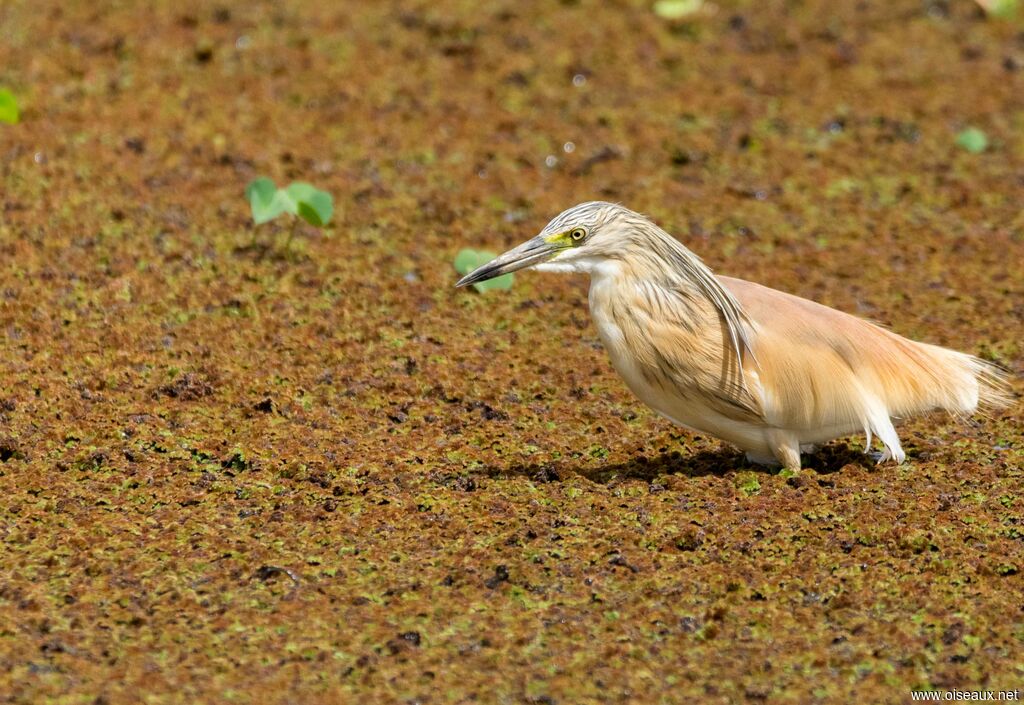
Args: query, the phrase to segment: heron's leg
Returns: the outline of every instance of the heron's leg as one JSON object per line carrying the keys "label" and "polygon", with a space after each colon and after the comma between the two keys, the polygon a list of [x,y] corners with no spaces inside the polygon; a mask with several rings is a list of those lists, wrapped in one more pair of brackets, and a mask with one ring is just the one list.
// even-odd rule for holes
{"label": "heron's leg", "polygon": [[902,464],[905,459],[905,453],[901,446],[899,438],[891,421],[887,415],[884,420],[876,419],[874,425],[874,430],[876,435],[883,443],[885,448],[878,462],[881,463],[891,459],[895,460],[897,464]]}
{"label": "heron's leg", "polygon": [[786,469],[797,471],[801,469],[800,450],[800,443],[795,434],[782,430],[774,430],[768,433],[767,438],[773,454]]}

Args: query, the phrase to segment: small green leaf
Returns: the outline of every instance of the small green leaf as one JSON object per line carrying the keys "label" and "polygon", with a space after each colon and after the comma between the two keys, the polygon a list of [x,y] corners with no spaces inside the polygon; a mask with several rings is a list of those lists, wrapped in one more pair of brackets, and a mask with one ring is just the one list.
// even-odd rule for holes
{"label": "small green leaf", "polygon": [[298,203],[310,197],[312,193],[316,191],[314,187],[307,183],[303,182],[294,182],[287,187],[277,190],[276,197],[284,211],[294,215],[298,216],[299,212]]}
{"label": "small green leaf", "polygon": [[507,290],[512,287],[514,279],[514,274],[510,273],[492,279],[480,282],[474,283],[473,286],[477,291],[482,292],[492,289]]}
{"label": "small green leaf", "polygon": [[20,114],[18,104],[16,98],[8,89],[0,88],[0,122],[5,122],[11,124],[17,124],[20,119]]}
{"label": "small green leaf", "polygon": [[259,225],[274,219],[286,210],[285,205],[278,196],[278,191],[273,181],[266,177],[260,177],[249,183],[245,190],[245,195],[250,204],[254,224]]}
{"label": "small green leaf", "polygon": [[977,154],[986,150],[988,146],[988,139],[985,133],[979,129],[974,127],[968,127],[959,133],[956,138],[956,144],[967,151],[973,154]]}
{"label": "small green leaf", "polygon": [[330,194],[324,191],[314,189],[297,200],[298,215],[312,225],[322,227],[330,221],[333,215],[333,200]]}
{"label": "small green leaf", "polygon": [[298,215],[298,207],[296,199],[292,194],[295,183],[286,188],[277,189],[275,195],[275,199],[280,205],[282,212],[286,212],[294,215]]}
{"label": "small green leaf", "polygon": [[485,253],[481,253],[475,250],[469,249],[462,249],[457,254],[454,261],[454,266],[457,272],[462,275],[466,275],[478,266],[480,261],[480,255]]}
{"label": "small green leaf", "polygon": [[658,0],[653,7],[654,13],[661,18],[669,20],[677,20],[697,13],[701,11],[703,7],[703,0]]}
{"label": "small green leaf", "polygon": [[1004,19],[1012,18],[1017,12],[1019,8],[1019,0],[978,0],[978,3],[989,16]]}
{"label": "small green leaf", "polygon": [[305,182],[293,182],[286,188],[285,193],[290,202],[289,213],[298,214],[298,203],[309,199],[318,190],[310,184]]}
{"label": "small green leaf", "polygon": [[[478,267],[492,260],[496,257],[494,253],[469,249],[464,249],[459,251],[454,261],[454,267],[459,274],[464,275],[469,273]],[[484,292],[491,289],[509,290],[514,282],[514,275],[510,273],[489,280],[473,283],[473,288],[479,292]]]}
{"label": "small green leaf", "polygon": [[[321,212],[316,209],[310,202],[301,201],[297,203],[298,216],[302,218],[308,223],[316,227],[321,227],[326,224],[329,215],[325,218],[321,216]],[[326,204],[327,213],[330,212],[331,205],[329,201]]]}
{"label": "small green leaf", "polygon": [[302,218],[312,225],[319,227],[327,224],[333,215],[333,201],[331,195],[317,189],[310,184],[303,182],[294,182],[285,189],[278,191],[278,196],[287,212]]}

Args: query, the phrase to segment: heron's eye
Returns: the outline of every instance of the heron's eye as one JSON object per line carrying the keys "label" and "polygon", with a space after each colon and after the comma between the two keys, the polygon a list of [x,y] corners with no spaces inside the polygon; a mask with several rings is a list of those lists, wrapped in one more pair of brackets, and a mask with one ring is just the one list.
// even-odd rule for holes
{"label": "heron's eye", "polygon": [[571,239],[574,243],[579,243],[584,239],[586,235],[586,231],[582,228],[575,228],[570,231],[569,235]]}

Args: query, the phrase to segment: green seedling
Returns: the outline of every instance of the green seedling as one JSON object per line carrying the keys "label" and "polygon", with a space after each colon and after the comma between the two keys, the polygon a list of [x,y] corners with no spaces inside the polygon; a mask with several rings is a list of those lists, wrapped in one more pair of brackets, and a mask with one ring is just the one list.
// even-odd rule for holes
{"label": "green seedling", "polygon": [[985,133],[979,129],[974,127],[968,127],[959,133],[956,138],[956,144],[967,151],[973,154],[977,154],[986,150],[988,146],[988,139]]}
{"label": "green seedling", "polygon": [[0,122],[4,122],[10,124],[17,124],[20,119],[19,107],[16,98],[8,89],[0,88]]}
{"label": "green seedling", "polygon": [[[454,266],[459,275],[465,275],[482,265],[492,260],[496,257],[494,253],[469,249],[463,249],[455,256]],[[484,292],[490,289],[498,289],[507,290],[513,285],[514,275],[510,273],[496,278],[472,284],[473,288],[479,292]]]}
{"label": "green seedling", "polygon": [[293,182],[286,188],[277,188],[274,182],[266,177],[260,177],[249,183],[245,190],[245,195],[250,204],[254,225],[261,225],[287,213],[293,215],[293,225],[286,244],[286,249],[290,244],[300,219],[315,227],[322,228],[329,222],[333,214],[333,199],[327,192],[319,190],[306,182]]}

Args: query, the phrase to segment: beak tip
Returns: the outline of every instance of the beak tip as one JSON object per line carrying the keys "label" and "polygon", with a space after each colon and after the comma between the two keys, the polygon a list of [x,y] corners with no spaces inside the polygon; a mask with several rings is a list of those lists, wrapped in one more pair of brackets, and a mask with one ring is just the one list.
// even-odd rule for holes
{"label": "beak tip", "polygon": [[546,242],[538,236],[533,239],[495,258],[463,276],[454,286],[458,288],[484,281],[531,266],[547,259],[552,255],[550,248]]}

